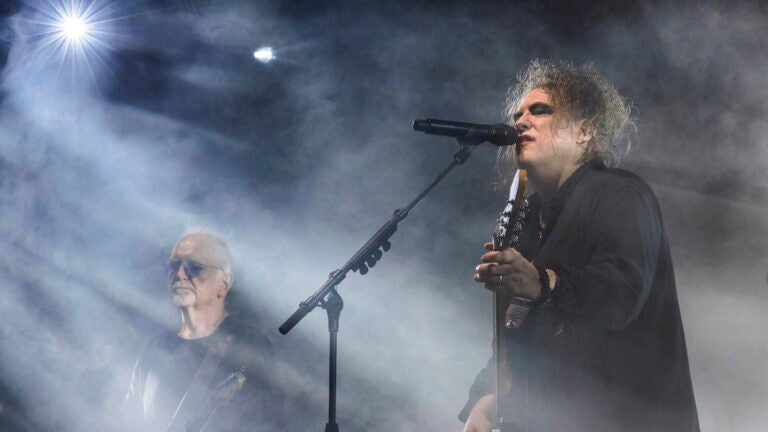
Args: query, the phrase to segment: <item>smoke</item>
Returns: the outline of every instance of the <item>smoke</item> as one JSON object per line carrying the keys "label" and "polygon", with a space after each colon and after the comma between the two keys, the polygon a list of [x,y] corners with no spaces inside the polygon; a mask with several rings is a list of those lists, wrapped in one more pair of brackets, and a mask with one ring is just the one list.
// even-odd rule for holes
{"label": "smoke", "polygon": [[[703,430],[752,431],[767,420],[760,409],[768,383],[757,374],[766,358],[766,189],[765,55],[762,45],[766,12],[762,6],[721,7],[716,4],[632,7],[629,11],[563,10],[564,5],[425,5],[347,3],[149,2],[131,4],[114,24],[115,47],[93,74],[63,75],[54,60],[37,57],[35,38],[23,37],[32,10],[24,7],[14,18],[0,110],[0,270],[5,284],[0,292],[2,415],[10,430],[80,431],[107,427],[123,396],[138,349],[160,327],[174,324],[174,313],[167,300],[161,265],[176,238],[190,226],[206,226],[224,234],[234,252],[236,287],[259,314],[285,363],[288,393],[301,406],[300,429],[318,428],[325,422],[327,326],[323,310],[313,311],[286,337],[275,329],[398,208],[404,206],[448,164],[457,146],[449,140],[411,132],[412,119],[427,117],[483,122],[500,122],[506,87],[520,67],[536,56],[595,62],[635,104],[640,116],[638,145],[625,164],[644,175],[660,196],[672,242],[697,400]],[[393,247],[366,277],[352,274],[339,287],[346,304],[341,317],[339,419],[342,428],[369,430],[461,430],[456,418],[474,376],[490,355],[490,297],[470,276],[505,198],[490,188],[494,151],[481,147],[413,210],[392,239]],[[252,50],[267,45],[276,49],[278,60],[268,66],[253,61]]]}

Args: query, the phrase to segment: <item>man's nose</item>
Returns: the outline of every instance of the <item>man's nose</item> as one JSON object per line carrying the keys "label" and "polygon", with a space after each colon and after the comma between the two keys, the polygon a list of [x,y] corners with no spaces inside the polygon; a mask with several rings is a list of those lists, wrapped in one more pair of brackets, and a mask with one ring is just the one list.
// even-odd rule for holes
{"label": "man's nose", "polygon": [[184,265],[182,264],[180,264],[178,269],[176,273],[176,277],[181,280],[186,280],[188,279],[184,269]]}
{"label": "man's nose", "polygon": [[522,132],[526,131],[530,128],[530,124],[524,115],[517,120],[515,121],[514,126],[516,128]]}

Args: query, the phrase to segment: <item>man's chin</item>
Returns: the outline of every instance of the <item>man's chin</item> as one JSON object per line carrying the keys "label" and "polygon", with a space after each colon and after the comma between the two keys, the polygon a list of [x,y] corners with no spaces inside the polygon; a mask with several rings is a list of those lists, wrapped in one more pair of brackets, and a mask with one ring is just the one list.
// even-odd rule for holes
{"label": "man's chin", "polygon": [[194,295],[191,291],[185,290],[176,290],[171,295],[173,303],[178,307],[188,307],[193,305],[196,299]]}

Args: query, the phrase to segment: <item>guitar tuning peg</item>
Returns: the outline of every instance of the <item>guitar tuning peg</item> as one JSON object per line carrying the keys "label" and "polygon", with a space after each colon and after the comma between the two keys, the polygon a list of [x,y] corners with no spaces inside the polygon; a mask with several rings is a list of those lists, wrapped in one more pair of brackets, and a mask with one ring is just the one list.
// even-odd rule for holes
{"label": "guitar tuning peg", "polygon": [[366,262],[367,266],[371,268],[375,266],[376,264],[376,259],[373,255],[366,260]]}
{"label": "guitar tuning peg", "polygon": [[389,241],[385,241],[382,245],[382,248],[384,252],[387,252],[391,247],[391,243]]}
{"label": "guitar tuning peg", "polygon": [[381,259],[382,255],[383,257],[383,253],[381,250],[377,249],[373,251],[373,257],[377,260]]}
{"label": "guitar tuning peg", "polygon": [[359,270],[360,275],[365,275],[368,271],[368,267],[364,264],[363,264],[359,267],[358,271]]}

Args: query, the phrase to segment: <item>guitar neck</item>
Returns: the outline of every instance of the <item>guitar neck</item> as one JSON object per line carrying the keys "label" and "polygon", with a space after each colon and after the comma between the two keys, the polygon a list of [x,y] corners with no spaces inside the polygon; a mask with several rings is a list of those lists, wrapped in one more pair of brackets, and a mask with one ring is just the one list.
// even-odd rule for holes
{"label": "guitar neck", "polygon": [[[508,330],[507,323],[507,309],[510,304],[510,297],[494,291],[493,300],[493,311],[494,345],[496,378],[494,398],[495,408],[493,432],[508,432],[503,415],[506,396],[511,388],[511,375],[509,366],[506,335]],[[527,183],[527,174],[525,170],[518,170],[510,190],[510,198],[511,208],[505,208],[499,220],[499,225],[494,235],[494,250],[502,250],[512,247],[518,247],[522,234],[522,222],[520,216],[525,206],[525,190]]]}
{"label": "guitar neck", "polygon": [[495,417],[494,426],[496,431],[502,432],[504,404],[505,395],[511,387],[511,381],[509,375],[506,340],[506,307],[508,303],[507,297],[497,293],[493,294],[494,321],[494,338],[495,364],[496,374],[494,406],[495,410],[494,419]]}

